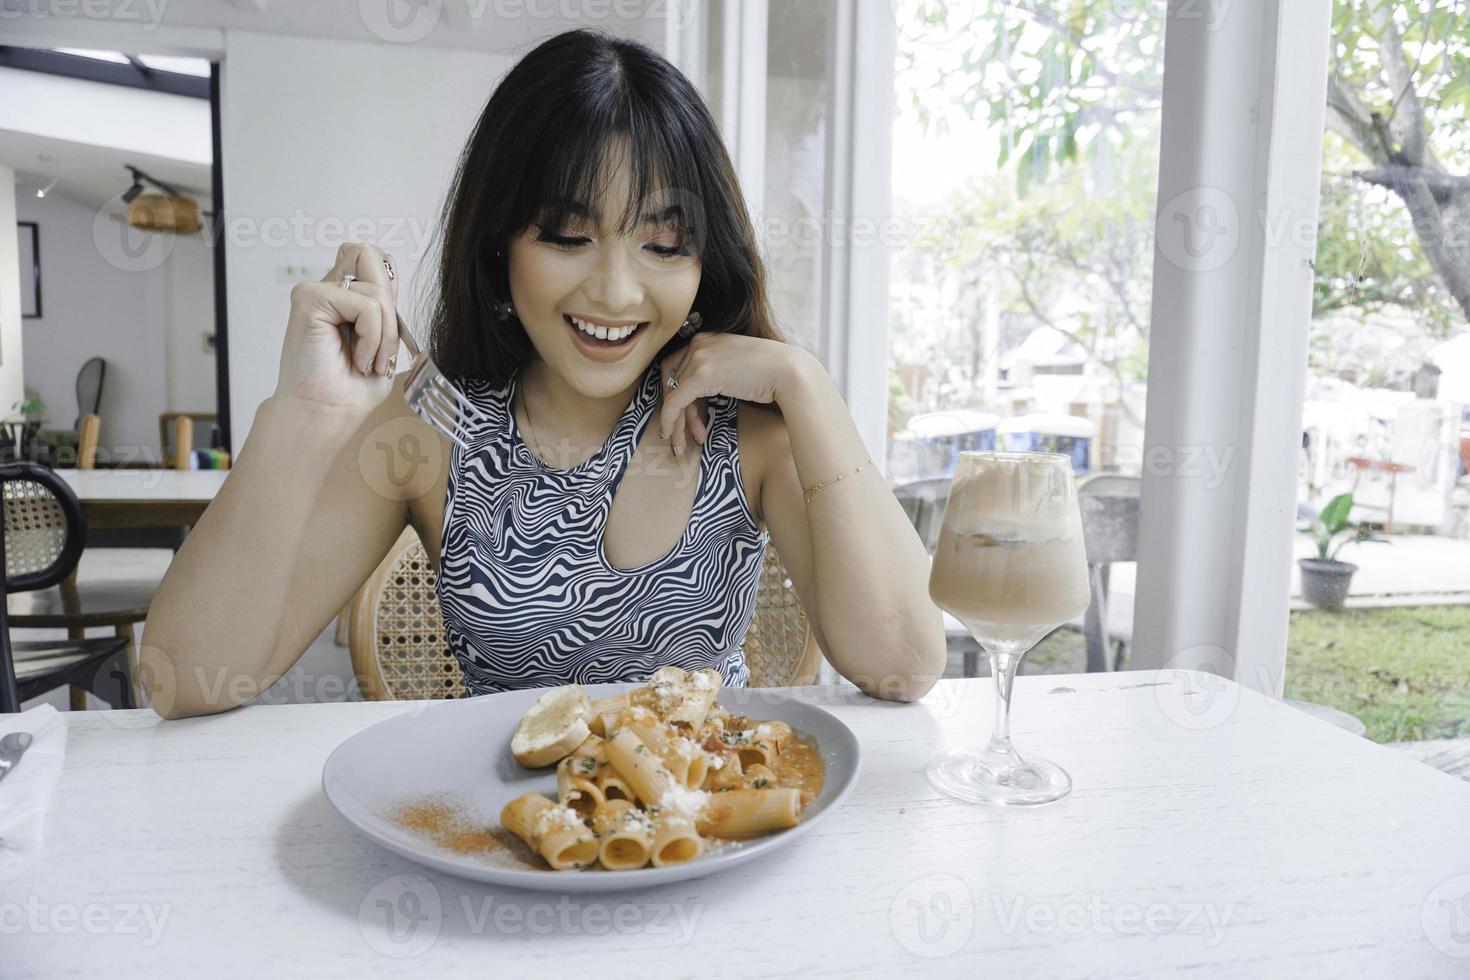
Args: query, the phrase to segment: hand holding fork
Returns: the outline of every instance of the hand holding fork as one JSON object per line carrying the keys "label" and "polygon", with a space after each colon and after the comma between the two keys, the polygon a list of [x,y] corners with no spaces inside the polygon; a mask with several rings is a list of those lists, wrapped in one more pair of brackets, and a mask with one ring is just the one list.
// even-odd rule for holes
{"label": "hand holding fork", "polygon": [[414,359],[405,382],[405,396],[412,411],[464,448],[463,431],[479,417],[476,408],[419,348],[397,311],[398,283],[393,261],[374,245],[348,242],[339,248],[336,264],[321,281],[298,283],[291,291],[291,311],[276,392],[320,412],[361,421],[389,392],[401,348]]}

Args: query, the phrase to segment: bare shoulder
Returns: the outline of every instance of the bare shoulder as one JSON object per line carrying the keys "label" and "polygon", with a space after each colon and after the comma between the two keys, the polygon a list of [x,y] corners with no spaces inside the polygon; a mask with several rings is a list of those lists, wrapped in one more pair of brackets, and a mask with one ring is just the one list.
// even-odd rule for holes
{"label": "bare shoulder", "polygon": [[776,466],[789,460],[790,444],[785,421],[780,409],[774,405],[739,400],[737,415],[741,469],[747,497],[759,522],[764,524],[761,502],[763,489]]}

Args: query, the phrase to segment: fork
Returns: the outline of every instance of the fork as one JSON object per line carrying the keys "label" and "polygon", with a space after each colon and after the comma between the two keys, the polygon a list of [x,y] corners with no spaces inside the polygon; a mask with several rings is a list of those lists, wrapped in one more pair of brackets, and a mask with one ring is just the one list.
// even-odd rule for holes
{"label": "fork", "polygon": [[0,739],[0,780],[13,770],[32,743],[33,737],[30,732],[11,732]]}
{"label": "fork", "polygon": [[396,316],[400,343],[414,359],[405,379],[405,396],[410,408],[423,420],[444,434],[465,452],[468,448],[460,433],[465,426],[481,420],[484,414],[447,378],[442,374],[425,351],[421,350],[400,314]]}

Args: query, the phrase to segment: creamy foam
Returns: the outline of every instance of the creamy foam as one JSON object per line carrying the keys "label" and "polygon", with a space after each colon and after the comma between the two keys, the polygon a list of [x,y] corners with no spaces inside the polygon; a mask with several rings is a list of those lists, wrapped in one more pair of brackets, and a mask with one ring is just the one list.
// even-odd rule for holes
{"label": "creamy foam", "polygon": [[1070,467],[1052,459],[963,458],[947,503],[928,587],[935,603],[963,622],[982,643],[1029,648],[1050,630],[1082,614],[1091,601],[1080,519]]}
{"label": "creamy foam", "polygon": [[1073,485],[1069,467],[1023,459],[987,458],[953,481],[943,520],[943,528],[959,535],[983,534],[1004,541],[1068,540],[1081,533]]}

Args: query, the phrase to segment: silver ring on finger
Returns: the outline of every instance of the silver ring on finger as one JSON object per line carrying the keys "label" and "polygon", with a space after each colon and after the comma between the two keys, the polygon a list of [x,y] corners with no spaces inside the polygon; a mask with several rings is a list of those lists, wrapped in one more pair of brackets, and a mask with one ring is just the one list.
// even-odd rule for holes
{"label": "silver ring on finger", "polygon": [[396,275],[392,265],[385,257],[382,261],[386,271],[387,278],[391,281],[395,279]]}
{"label": "silver ring on finger", "polygon": [[390,377],[394,375],[396,369],[397,357],[397,353],[393,353],[387,360],[385,366],[385,374]]}
{"label": "silver ring on finger", "polygon": [[676,376],[671,374],[665,383],[670,390],[678,389],[678,381]]}
{"label": "silver ring on finger", "polygon": [[351,283],[358,280],[358,277],[351,273],[347,273],[342,276],[339,281],[339,286],[344,289],[349,288]]}

